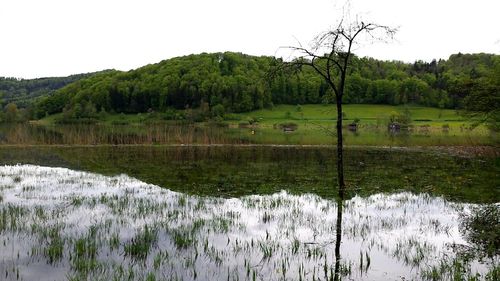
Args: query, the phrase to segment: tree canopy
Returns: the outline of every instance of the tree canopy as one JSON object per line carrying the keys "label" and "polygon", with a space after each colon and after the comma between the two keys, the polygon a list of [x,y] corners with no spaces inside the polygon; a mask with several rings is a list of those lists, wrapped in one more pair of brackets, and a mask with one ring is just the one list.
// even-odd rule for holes
{"label": "tree canopy", "polygon": [[[35,113],[38,117],[60,112],[65,108],[72,108],[78,104],[82,108],[90,103],[99,111],[131,113],[147,112],[151,110],[164,111],[170,108],[182,109],[198,107],[203,104],[230,112],[244,112],[265,107],[271,107],[276,104],[313,104],[334,102],[333,93],[323,79],[313,69],[303,68],[300,72],[283,70],[271,79],[267,75],[270,68],[283,60],[279,58],[263,56],[252,56],[239,53],[227,52],[223,53],[205,53],[174,58],[126,72],[118,71],[107,71],[77,80],[37,100]],[[473,95],[487,88],[498,94],[498,83],[494,83],[497,69],[500,64],[500,55],[482,54],[458,54],[450,56],[448,60],[408,63],[397,61],[383,61],[370,58],[353,56],[345,86],[344,103],[404,104],[409,103],[444,108],[464,108],[464,102]]]}
{"label": "tree canopy", "polygon": [[20,79],[8,77],[0,77],[0,92],[4,105],[12,102],[21,107],[28,107],[39,97],[51,94],[57,90],[71,83],[95,74],[96,73],[87,73],[85,74],[78,74],[65,77],[53,77],[30,79]]}

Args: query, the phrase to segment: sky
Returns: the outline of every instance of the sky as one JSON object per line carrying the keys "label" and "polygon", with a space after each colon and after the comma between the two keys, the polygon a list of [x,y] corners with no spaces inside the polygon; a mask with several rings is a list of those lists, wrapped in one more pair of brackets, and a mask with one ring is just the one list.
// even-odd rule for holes
{"label": "sky", "polygon": [[[170,58],[195,53],[232,51],[255,55],[276,55],[282,57],[289,55],[283,47],[301,44],[305,45],[313,39],[315,35],[334,26],[342,14],[343,2],[332,0],[105,0],[0,0],[0,76],[22,78],[31,78],[68,75],[109,69],[128,70]],[[395,39],[387,43],[365,44],[355,52],[359,55],[381,59],[411,62],[418,60],[446,59],[453,53],[475,53],[482,52],[500,54],[500,0],[351,0],[351,13],[358,15],[366,22],[373,22],[398,28]]]}

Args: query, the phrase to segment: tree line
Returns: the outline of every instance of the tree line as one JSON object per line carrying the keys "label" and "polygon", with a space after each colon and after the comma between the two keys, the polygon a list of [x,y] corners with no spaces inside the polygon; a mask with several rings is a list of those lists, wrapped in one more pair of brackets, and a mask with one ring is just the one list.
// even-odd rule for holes
{"label": "tree line", "polygon": [[[39,118],[56,113],[64,112],[83,116],[100,112],[127,113],[135,113],[207,107],[221,113],[242,112],[271,107],[278,104],[314,104],[334,102],[333,94],[324,80],[310,68],[276,70],[273,75],[269,75],[271,69],[283,62],[280,58],[261,56],[252,56],[239,53],[227,52],[223,53],[206,53],[174,58],[126,72],[109,70],[82,77],[72,77],[76,79],[47,94],[38,96],[31,107],[32,117]],[[419,61],[408,63],[397,61],[384,61],[371,58],[354,56],[349,67],[345,90],[344,103],[393,104],[413,104],[443,108],[466,108],[471,96],[493,99],[498,96],[499,88],[500,56],[491,54],[459,54],[451,55],[448,60]],[[485,104],[491,107],[498,104],[497,100],[492,106],[491,100]],[[0,91],[5,90],[0,79]],[[52,83],[53,86],[65,84]]]}
{"label": "tree line", "polygon": [[84,74],[77,74],[65,77],[51,77],[31,79],[22,79],[11,77],[0,77],[0,95],[4,104],[12,103],[16,103],[16,105],[23,108],[27,107],[38,97],[48,95],[61,88],[71,83],[95,74],[96,73],[86,73]]}

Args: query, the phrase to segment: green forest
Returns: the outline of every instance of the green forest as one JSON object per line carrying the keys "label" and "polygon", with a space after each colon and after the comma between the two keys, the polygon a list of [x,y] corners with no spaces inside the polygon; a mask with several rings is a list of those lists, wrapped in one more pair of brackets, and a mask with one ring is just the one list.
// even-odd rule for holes
{"label": "green forest", "polygon": [[[5,109],[12,103],[29,109],[26,114],[33,118],[41,118],[52,114],[64,112],[67,118],[84,118],[94,116],[100,112],[119,113],[163,112],[174,109],[203,108],[214,116],[220,116],[226,113],[237,113],[272,107],[279,104],[311,104],[334,103],[333,94],[323,79],[310,68],[295,69],[276,67],[283,64],[282,59],[264,56],[252,56],[239,53],[226,52],[222,53],[205,53],[169,59],[126,72],[111,70],[90,74],[58,78],[23,80],[0,78],[0,90],[3,94]],[[467,109],[490,113],[500,108],[500,56],[491,54],[459,54],[450,55],[448,60],[407,63],[396,61],[384,61],[366,57],[353,57],[347,79],[344,100],[345,104],[387,104],[391,105],[410,104],[451,109]]]}
{"label": "green forest", "polygon": [[66,77],[52,77],[32,79],[19,79],[11,77],[0,77],[0,92],[4,104],[13,103],[22,108],[28,107],[36,98],[49,95],[61,88],[71,83],[96,74],[97,73],[87,73],[85,74],[77,74]]}

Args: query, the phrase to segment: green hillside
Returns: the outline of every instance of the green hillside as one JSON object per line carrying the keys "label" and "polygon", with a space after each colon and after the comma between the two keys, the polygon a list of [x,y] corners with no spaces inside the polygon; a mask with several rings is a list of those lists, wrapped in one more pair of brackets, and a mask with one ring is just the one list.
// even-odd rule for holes
{"label": "green hillside", "polygon": [[[201,54],[174,58],[126,72],[112,71],[97,74],[77,81],[38,101],[35,112],[38,117],[64,112],[64,119],[94,118],[99,112],[128,113],[164,112],[174,109],[192,109],[201,108],[206,115],[199,118],[204,119],[229,113],[246,112],[268,108],[282,104],[326,104],[332,102],[332,94],[323,80],[311,69],[305,67],[299,71],[286,70],[272,71],[276,65],[282,64],[281,59],[270,57],[259,57],[227,52],[223,53]],[[485,92],[487,96],[498,91],[498,80],[496,74],[500,73],[500,56],[489,54],[456,54],[445,60],[426,62],[418,61],[412,64],[394,61],[382,61],[369,58],[353,57],[351,65],[351,72],[348,77],[344,99],[345,104],[380,104],[395,105],[408,104],[453,109],[462,107],[463,101],[477,93]]]}
{"label": "green hillside", "polygon": [[79,80],[97,74],[95,73],[87,73],[83,74],[77,74],[65,77],[51,77],[31,79],[21,79],[5,77],[0,77],[0,97],[2,100],[3,104],[14,103],[20,108],[28,107],[35,102],[37,98],[50,95],[59,89],[69,84]]}

